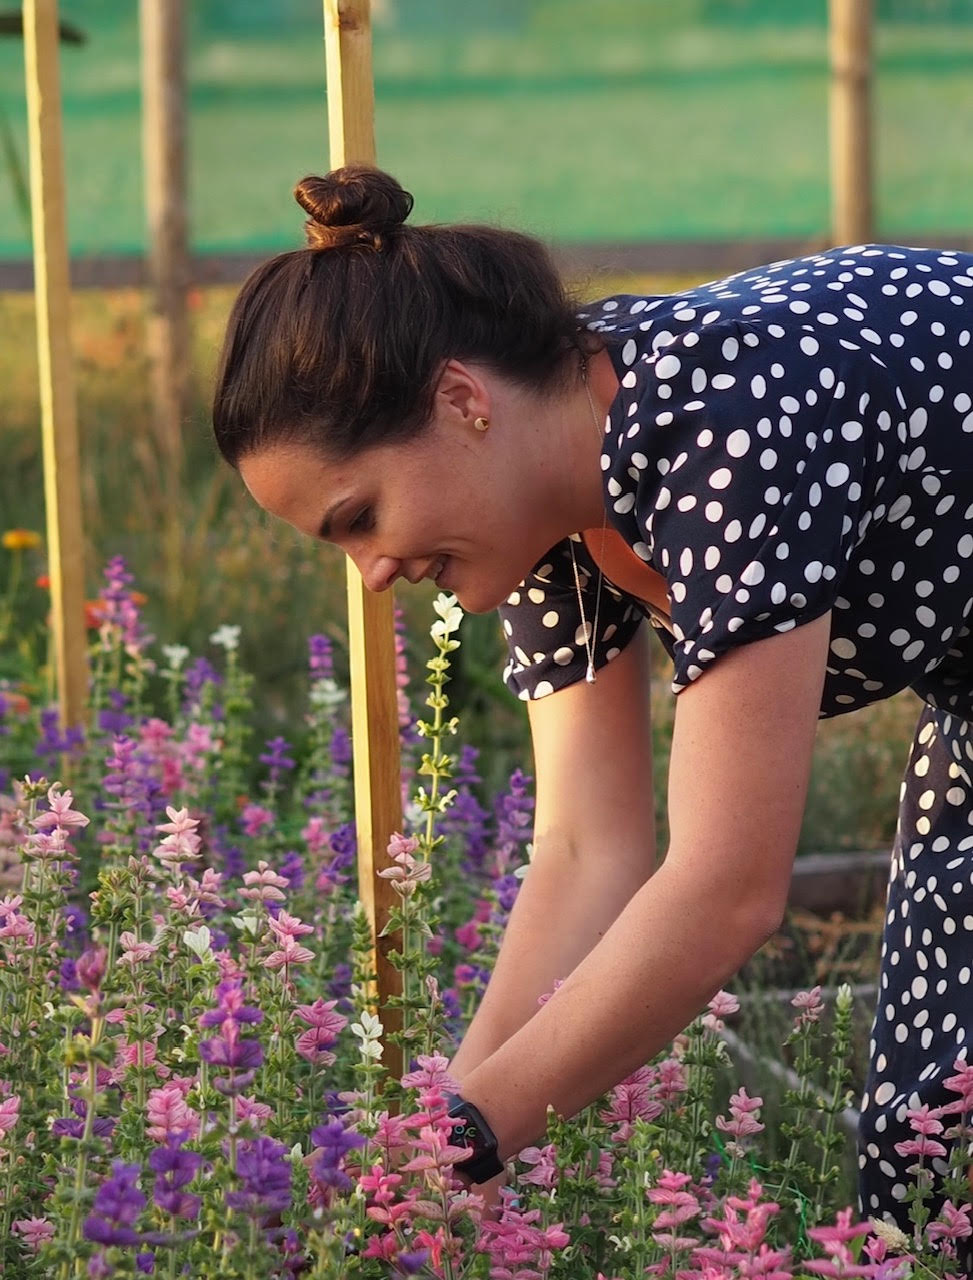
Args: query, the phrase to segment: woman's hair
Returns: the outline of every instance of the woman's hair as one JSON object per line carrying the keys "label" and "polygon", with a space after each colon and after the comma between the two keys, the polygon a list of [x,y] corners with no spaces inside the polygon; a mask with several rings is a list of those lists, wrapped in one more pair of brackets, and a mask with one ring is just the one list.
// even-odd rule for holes
{"label": "woman's hair", "polygon": [[224,458],[234,466],[245,456],[273,443],[309,443],[330,458],[345,460],[371,446],[408,438],[428,424],[441,368],[450,357],[485,364],[510,380],[540,391],[557,386],[566,375],[566,355],[585,341],[574,308],[543,245],[528,236],[484,226],[405,226],[413,199],[389,174],[364,166],[350,166],[299,182],[294,195],[307,214],[307,248],[280,254],[255,270],[243,286],[229,318],[212,409],[216,440]]}

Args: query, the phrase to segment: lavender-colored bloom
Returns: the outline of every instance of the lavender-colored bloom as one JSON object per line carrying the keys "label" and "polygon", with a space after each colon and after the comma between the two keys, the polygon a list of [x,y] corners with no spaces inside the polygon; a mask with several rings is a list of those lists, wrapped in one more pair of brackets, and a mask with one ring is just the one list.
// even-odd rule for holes
{"label": "lavender-colored bloom", "polygon": [[400,1252],[395,1259],[396,1266],[404,1275],[413,1275],[419,1272],[425,1264],[429,1256],[429,1249],[421,1249],[416,1251],[406,1252]]}
{"label": "lavender-colored bloom", "polygon": [[[68,1137],[79,1139],[83,1136],[84,1128],[84,1118],[58,1117],[53,1121],[52,1130],[53,1136]],[[117,1122],[113,1117],[95,1117],[92,1126],[92,1132],[94,1136],[102,1138],[111,1138]]]}
{"label": "lavender-colored bloom", "polygon": [[194,1218],[198,1212],[201,1201],[200,1197],[186,1192],[184,1188],[193,1180],[202,1164],[202,1158],[200,1154],[183,1149],[178,1141],[169,1140],[168,1145],[154,1149],[149,1158],[149,1166],[157,1175],[153,1190],[153,1198],[157,1206],[175,1217]]}
{"label": "lavender-colored bloom", "polygon": [[297,892],[303,887],[305,879],[305,870],[303,860],[298,851],[292,850],[285,854],[278,869],[280,875],[287,879],[292,892]]}
{"label": "lavender-colored bloom", "polygon": [[76,754],[79,748],[84,742],[84,731],[79,728],[71,728],[62,733],[59,710],[55,707],[40,710],[40,718],[41,738],[36,747],[35,754],[43,759],[49,772],[57,772],[60,766],[61,756]]}
{"label": "lavender-colored bloom", "polygon": [[237,1174],[242,1184],[241,1189],[226,1193],[226,1201],[229,1206],[259,1219],[283,1211],[290,1204],[291,1170],[285,1145],[267,1137],[260,1137],[252,1141],[241,1144],[237,1154]]}
{"label": "lavender-colored bloom", "polygon": [[329,638],[321,633],[309,637],[308,641],[309,651],[309,671],[314,679],[332,679],[334,675],[333,650],[332,644]]}
{"label": "lavender-colored bloom", "polygon": [[498,798],[495,808],[495,815],[497,823],[497,846],[502,867],[518,849],[522,849],[531,839],[534,800],[529,791],[531,780],[517,768],[510,777],[507,792]]}
{"label": "lavender-colored bloom", "polygon": [[132,1245],[137,1243],[139,1238],[133,1226],[146,1204],[146,1198],[136,1185],[140,1170],[138,1165],[128,1165],[121,1161],[112,1161],[112,1175],[103,1182],[96,1193],[92,1214],[85,1220],[83,1234],[86,1239],[104,1245]]}
{"label": "lavender-colored bloom", "polygon": [[146,1251],[136,1254],[136,1268],[139,1273],[144,1274],[154,1274],[155,1268],[155,1255],[150,1251]]}
{"label": "lavender-colored bloom", "polygon": [[332,977],[328,985],[328,997],[339,1001],[338,1008],[340,1012],[346,1012],[350,1006],[352,971],[351,966],[346,963],[340,963],[335,965],[332,971]]}
{"label": "lavender-colored bloom", "polygon": [[59,985],[64,992],[77,992],[82,988],[77,976],[76,960],[71,957],[67,957],[61,962],[59,973]]}
{"label": "lavender-colored bloom", "polygon": [[286,740],[279,736],[273,739],[268,740],[266,744],[267,750],[258,757],[260,762],[266,765],[273,771],[278,772],[293,769],[296,761],[290,756],[286,754],[290,747]]}
{"label": "lavender-colored bloom", "polygon": [[342,1191],[350,1191],[353,1186],[351,1179],[340,1168],[341,1162],[347,1151],[364,1146],[366,1139],[353,1130],[345,1128],[340,1120],[330,1120],[311,1131],[310,1141],[319,1151],[313,1166],[314,1177],[319,1183],[330,1186]]}
{"label": "lavender-colored bloom", "polygon": [[352,759],[351,739],[346,729],[342,726],[337,726],[333,732],[330,747],[330,752],[333,768],[332,772],[337,776],[343,777],[348,775],[348,768]]}
{"label": "lavender-colored bloom", "polygon": [[222,1080],[214,1080],[215,1087],[225,1094],[236,1093],[249,1084],[255,1070],[263,1062],[263,1051],[259,1040],[240,1038],[240,1026],[259,1023],[263,1018],[262,1011],[245,1005],[241,981],[229,978],[217,986],[216,993],[218,1004],[216,1008],[205,1012],[199,1019],[199,1025],[204,1028],[219,1028],[220,1035],[199,1042],[200,1058],[211,1064],[241,1073]]}
{"label": "lavender-colored bloom", "polygon": [[114,735],[120,735],[133,724],[133,718],[125,711],[126,703],[125,695],[120,690],[108,690],[108,701],[109,705],[100,711],[98,717],[98,727],[102,732]]}

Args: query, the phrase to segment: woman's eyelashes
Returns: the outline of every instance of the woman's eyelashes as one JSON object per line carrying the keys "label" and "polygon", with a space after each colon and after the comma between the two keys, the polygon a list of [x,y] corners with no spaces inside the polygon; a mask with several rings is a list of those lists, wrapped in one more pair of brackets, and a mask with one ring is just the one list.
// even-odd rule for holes
{"label": "woman's eyelashes", "polygon": [[348,529],[350,533],[364,533],[369,531],[373,526],[373,521],[372,510],[369,506],[361,509],[349,524]]}

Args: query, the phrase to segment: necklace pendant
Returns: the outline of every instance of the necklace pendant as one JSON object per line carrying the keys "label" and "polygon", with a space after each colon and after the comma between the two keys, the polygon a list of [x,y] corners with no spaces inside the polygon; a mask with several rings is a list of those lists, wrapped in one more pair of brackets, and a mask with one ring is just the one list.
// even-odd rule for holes
{"label": "necklace pendant", "polygon": [[593,665],[589,662],[586,671],[585,679],[588,684],[594,684],[596,681],[596,674]]}

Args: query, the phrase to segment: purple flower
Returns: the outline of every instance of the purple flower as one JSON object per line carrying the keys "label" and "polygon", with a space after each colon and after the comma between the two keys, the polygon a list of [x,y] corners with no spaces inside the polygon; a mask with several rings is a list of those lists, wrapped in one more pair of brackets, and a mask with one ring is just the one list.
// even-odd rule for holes
{"label": "purple flower", "polygon": [[226,1193],[226,1201],[229,1206],[259,1219],[283,1211],[290,1204],[291,1170],[285,1145],[267,1137],[261,1137],[243,1144],[237,1152],[237,1174],[242,1184],[240,1190]]}
{"label": "purple flower", "polygon": [[309,670],[314,679],[331,679],[334,675],[333,653],[331,641],[328,637],[322,634],[316,634],[309,637],[308,643],[309,649]]}
{"label": "purple flower", "polygon": [[305,876],[304,863],[298,851],[294,850],[286,853],[283,858],[279,867],[279,874],[288,880],[291,891],[298,891],[303,887]]}
{"label": "purple flower", "polygon": [[313,1167],[313,1173],[318,1182],[345,1191],[351,1190],[353,1185],[350,1178],[340,1169],[341,1162],[347,1151],[364,1146],[366,1139],[352,1129],[346,1129],[340,1120],[330,1119],[312,1130],[310,1137],[313,1146],[319,1149]]}
{"label": "purple flower", "polygon": [[157,1206],[175,1217],[194,1218],[198,1212],[201,1201],[199,1196],[188,1193],[182,1190],[193,1180],[202,1164],[202,1155],[182,1149],[179,1141],[170,1140],[166,1145],[153,1150],[149,1158],[149,1166],[157,1175],[153,1190],[153,1199]]}
{"label": "purple flower", "polygon": [[429,1256],[429,1249],[422,1249],[410,1252],[400,1252],[395,1259],[396,1266],[406,1275],[413,1275],[419,1272],[425,1264]]}
{"label": "purple flower", "polygon": [[96,1193],[92,1214],[86,1218],[83,1229],[84,1238],[103,1245],[132,1245],[137,1243],[139,1238],[133,1226],[146,1204],[146,1198],[136,1185],[140,1170],[138,1165],[128,1165],[121,1161],[112,1161],[112,1175],[104,1181]]}
{"label": "purple flower", "polygon": [[261,1022],[263,1018],[261,1010],[245,1005],[241,980],[229,979],[217,985],[216,993],[218,1004],[216,1008],[205,1012],[198,1021],[201,1028],[219,1028],[219,1035],[199,1043],[200,1058],[209,1063],[228,1068],[232,1074],[227,1078],[214,1080],[215,1087],[225,1094],[237,1093],[249,1083],[253,1072],[263,1062],[263,1050],[258,1040],[241,1038],[240,1027]]}
{"label": "purple flower", "polygon": [[290,749],[289,745],[283,737],[279,736],[266,742],[267,751],[259,756],[259,761],[275,771],[294,769],[295,760],[285,753]]}
{"label": "purple flower", "polygon": [[138,1272],[142,1274],[153,1274],[155,1270],[155,1255],[150,1251],[141,1252],[136,1255],[136,1267]]}

